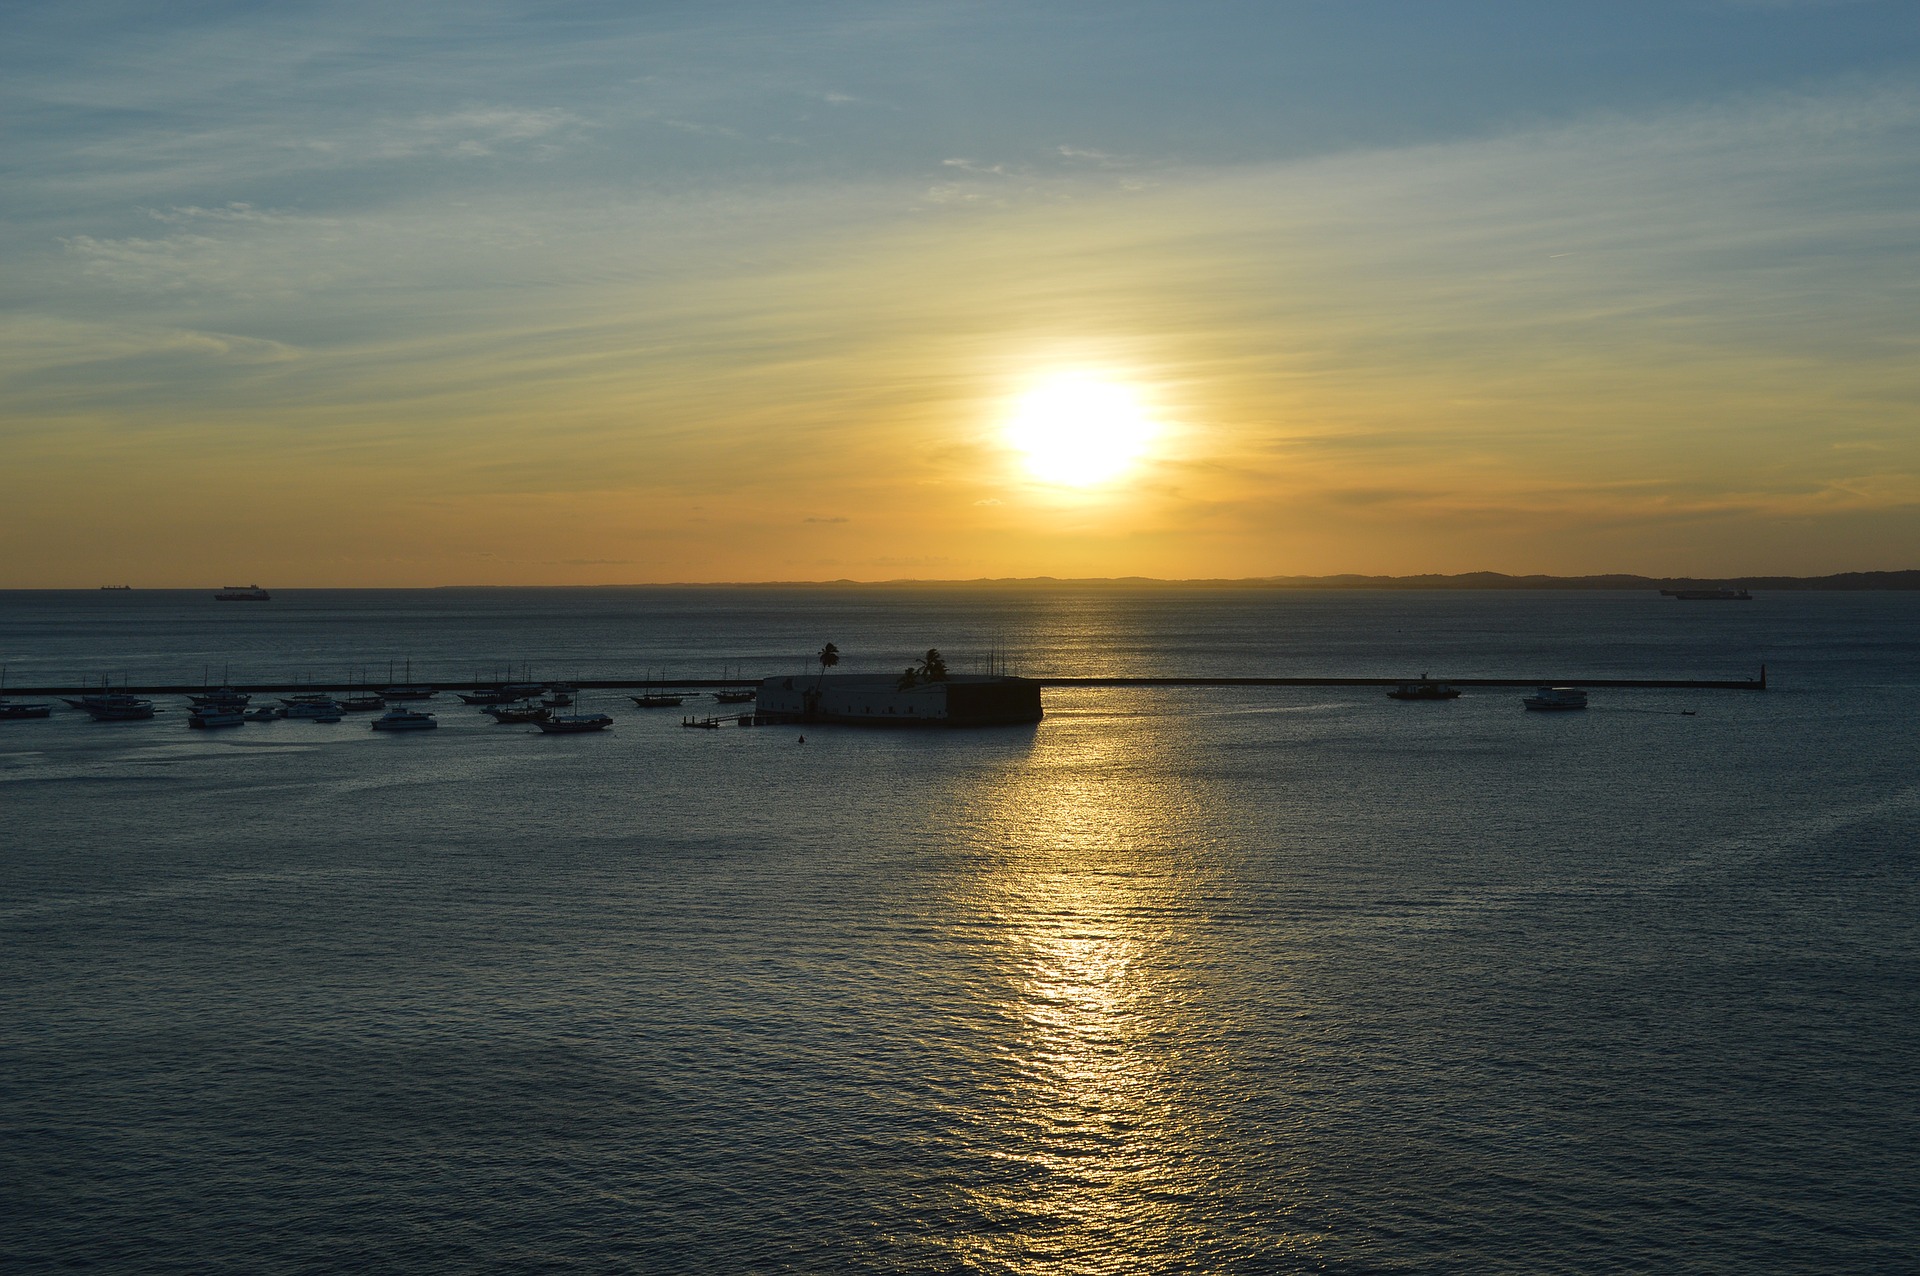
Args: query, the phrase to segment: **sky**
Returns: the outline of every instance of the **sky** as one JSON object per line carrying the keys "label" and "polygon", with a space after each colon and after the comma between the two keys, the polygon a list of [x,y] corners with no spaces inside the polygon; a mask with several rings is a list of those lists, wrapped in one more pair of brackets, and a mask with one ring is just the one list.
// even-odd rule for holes
{"label": "sky", "polygon": [[1920,567],[1920,5],[1908,0],[1400,0],[547,3],[104,3],[4,4],[0,69],[0,189],[0,587],[380,586],[1139,575],[1169,578],[1477,571],[1721,576]]}

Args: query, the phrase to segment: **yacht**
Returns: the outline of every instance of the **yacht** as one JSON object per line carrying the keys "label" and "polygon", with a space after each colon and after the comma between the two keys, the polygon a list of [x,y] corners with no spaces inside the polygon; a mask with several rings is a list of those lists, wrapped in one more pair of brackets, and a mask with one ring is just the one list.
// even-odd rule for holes
{"label": "yacht", "polygon": [[386,706],[386,701],[381,695],[369,694],[349,695],[338,701],[339,707],[346,712],[363,712],[383,710]]}
{"label": "yacht", "polygon": [[267,705],[247,712],[242,716],[248,721],[271,721],[279,719],[283,714],[282,710]]}
{"label": "yacht", "polygon": [[370,729],[378,731],[407,731],[435,729],[439,725],[433,714],[399,707],[395,707],[370,723]]}
{"label": "yacht", "polygon": [[1583,710],[1588,707],[1586,691],[1572,687],[1539,687],[1533,695],[1523,697],[1523,704],[1527,710],[1555,711]]}
{"label": "yacht", "polygon": [[193,728],[210,728],[243,726],[248,716],[242,709],[211,706],[198,706],[189,711],[188,725]]}

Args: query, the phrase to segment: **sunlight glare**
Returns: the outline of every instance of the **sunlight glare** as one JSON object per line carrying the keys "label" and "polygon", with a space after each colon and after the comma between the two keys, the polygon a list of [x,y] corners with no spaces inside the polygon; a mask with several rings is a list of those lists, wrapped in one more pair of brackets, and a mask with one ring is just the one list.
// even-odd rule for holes
{"label": "sunlight glare", "polygon": [[1131,388],[1092,374],[1063,374],[1051,378],[1024,394],[1017,402],[1004,434],[1007,442],[1020,455],[1030,475],[1043,481],[1082,488],[1109,481],[1130,470],[1141,458],[1159,430]]}

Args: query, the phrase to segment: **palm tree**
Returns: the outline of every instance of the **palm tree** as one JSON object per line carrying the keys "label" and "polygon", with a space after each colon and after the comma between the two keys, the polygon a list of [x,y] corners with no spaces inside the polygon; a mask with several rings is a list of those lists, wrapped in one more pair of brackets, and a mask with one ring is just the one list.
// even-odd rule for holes
{"label": "palm tree", "polygon": [[817,658],[821,671],[816,683],[816,691],[823,680],[827,670],[837,665],[840,659],[836,644],[829,642],[823,646]]}
{"label": "palm tree", "polygon": [[927,681],[944,681],[948,673],[946,663],[937,649],[928,649],[920,666],[920,672]]}

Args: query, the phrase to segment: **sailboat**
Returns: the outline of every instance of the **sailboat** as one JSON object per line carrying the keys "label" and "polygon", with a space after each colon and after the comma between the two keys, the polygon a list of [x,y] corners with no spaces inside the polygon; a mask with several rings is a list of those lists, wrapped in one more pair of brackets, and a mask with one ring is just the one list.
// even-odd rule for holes
{"label": "sailboat", "polygon": [[577,712],[569,714],[549,713],[536,723],[540,731],[547,734],[576,734],[603,731],[613,726],[614,720],[606,714],[589,714]]}

